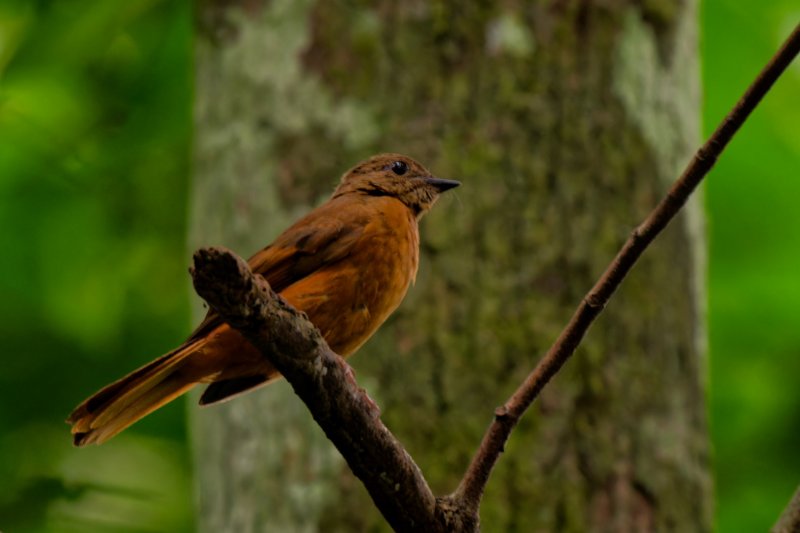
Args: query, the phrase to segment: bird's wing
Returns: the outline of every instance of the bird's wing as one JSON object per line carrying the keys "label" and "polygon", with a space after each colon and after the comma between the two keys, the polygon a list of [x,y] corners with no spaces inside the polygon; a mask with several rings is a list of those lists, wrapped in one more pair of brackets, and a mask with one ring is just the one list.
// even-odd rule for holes
{"label": "bird's wing", "polygon": [[276,292],[280,292],[290,285],[306,277],[322,267],[338,261],[348,256],[356,242],[360,239],[367,224],[367,220],[345,220],[329,217],[314,217],[318,220],[309,220],[307,224],[297,223],[276,239],[274,243],[252,256],[248,262],[254,272],[262,275]]}
{"label": "bird's wing", "polygon": [[[248,263],[253,272],[262,275],[275,291],[279,292],[323,267],[347,257],[363,233],[368,221],[365,217],[353,216],[346,220],[335,212],[335,207],[330,203],[317,210],[313,211],[289,228],[270,245],[258,252],[249,259]],[[222,321],[214,310],[210,310],[204,319],[188,339],[193,340],[204,336],[220,325]],[[334,212],[324,208],[328,206],[333,207]]]}

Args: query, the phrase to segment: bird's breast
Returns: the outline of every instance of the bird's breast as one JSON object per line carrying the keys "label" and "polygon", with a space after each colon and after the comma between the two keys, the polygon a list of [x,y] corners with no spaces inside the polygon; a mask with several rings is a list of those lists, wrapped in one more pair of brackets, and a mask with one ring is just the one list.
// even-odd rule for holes
{"label": "bird's breast", "polygon": [[416,221],[407,208],[390,204],[388,208],[378,210],[370,219],[362,236],[345,258],[309,276],[302,281],[285,289],[281,294],[294,306],[307,313],[310,319],[320,330],[333,350],[344,356],[351,354],[365,342],[400,304],[416,275],[418,265],[419,239]]}

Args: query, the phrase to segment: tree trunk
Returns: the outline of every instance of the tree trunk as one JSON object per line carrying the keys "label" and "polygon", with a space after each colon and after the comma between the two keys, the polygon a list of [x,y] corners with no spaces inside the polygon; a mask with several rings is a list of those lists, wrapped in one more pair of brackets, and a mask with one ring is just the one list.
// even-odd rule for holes
{"label": "tree trunk", "polygon": [[[396,314],[352,361],[360,382],[381,406],[384,420],[417,460],[438,495],[453,490],[494,411],[533,366],[631,230],[656,202],[699,142],[696,2],[629,2],[555,1],[526,6],[488,2],[380,2],[369,8],[353,3],[276,0],[205,0],[197,8],[196,155],[190,245],[224,244],[246,256],[270,241],[295,218],[326,197],[346,168],[377,151],[400,151],[420,160],[441,176],[463,180],[456,198],[438,204],[421,224],[423,255],[417,282]],[[710,529],[710,490],[704,392],[704,284],[702,215],[695,201],[646,254],[576,354],[516,430],[488,486],[480,517],[485,531],[704,531]],[[370,500],[283,382],[193,414],[202,531],[358,531],[387,529]]]}
{"label": "tree trunk", "polygon": [[[219,2],[201,3],[198,9],[196,49],[195,156],[189,243],[191,249],[213,244],[226,246],[247,257],[269,243],[322,196],[316,191],[308,194],[291,182],[295,175],[284,163],[283,132],[287,122],[305,130],[303,112],[281,104],[297,85],[280,86],[298,74],[294,53],[305,43],[306,11],[287,2],[283,12],[269,17],[256,2]],[[284,381],[224,403],[198,410],[195,396],[190,410],[199,508],[198,529],[205,532],[316,531],[326,504],[336,493],[335,483],[343,461]]]}

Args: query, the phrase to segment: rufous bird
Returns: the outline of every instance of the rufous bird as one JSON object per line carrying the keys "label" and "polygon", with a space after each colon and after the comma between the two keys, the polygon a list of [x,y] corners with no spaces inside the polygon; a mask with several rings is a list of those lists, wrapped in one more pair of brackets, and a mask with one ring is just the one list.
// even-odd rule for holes
{"label": "rufous bird", "polygon": [[[264,277],[274,290],[297,309],[303,311],[320,331],[333,351],[347,358],[359,349],[399,305],[416,277],[419,258],[418,220],[430,209],[442,192],[458,186],[459,182],[435,177],[423,166],[409,157],[397,154],[379,154],[361,163],[345,173],[330,199],[288,228],[274,242],[251,257],[248,262],[251,269]],[[212,404],[264,385],[281,377],[269,361],[238,332],[220,319],[216,312],[209,310],[207,316],[182,345],[102,389],[81,403],[68,418],[76,446],[104,442],[148,414],[200,384],[209,384],[200,398],[200,405]]]}

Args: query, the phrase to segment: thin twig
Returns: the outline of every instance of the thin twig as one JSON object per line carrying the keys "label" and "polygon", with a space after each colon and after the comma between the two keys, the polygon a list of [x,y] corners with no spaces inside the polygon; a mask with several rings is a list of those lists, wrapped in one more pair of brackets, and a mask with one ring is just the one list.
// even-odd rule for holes
{"label": "thin twig", "polygon": [[771,530],[772,533],[797,533],[800,529],[800,487],[798,487],[787,506],[786,506],[778,520]]}
{"label": "thin twig", "polygon": [[453,497],[468,508],[477,509],[490,474],[509,436],[521,417],[547,383],[559,370],[574,352],[589,327],[600,313],[627,274],[647,247],[674,217],[700,182],[705,177],[735,133],[800,50],[800,25],[798,25],[780,49],[761,72],[742,97],[704,145],[699,149],[683,173],[648,217],[635,229],[604,273],[579,305],[568,324],[536,367],[504,405],[496,409],[494,419],[485,434],[479,448]]}

